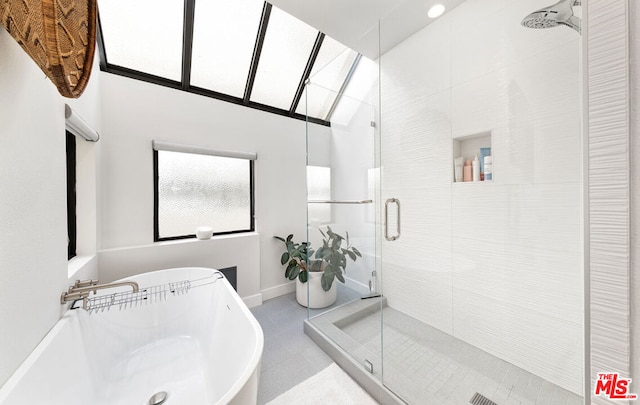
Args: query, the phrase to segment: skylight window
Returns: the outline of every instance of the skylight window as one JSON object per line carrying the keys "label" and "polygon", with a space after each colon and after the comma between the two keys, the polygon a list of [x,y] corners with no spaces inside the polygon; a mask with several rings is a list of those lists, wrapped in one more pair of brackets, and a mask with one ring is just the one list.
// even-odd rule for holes
{"label": "skylight window", "polygon": [[195,9],[191,85],[238,97],[243,97],[263,7],[263,0],[219,0],[217,1],[197,1]]}
{"label": "skylight window", "polygon": [[310,76],[310,81],[314,86],[308,86],[306,96],[299,104],[296,111],[301,114],[307,113],[311,116],[323,119],[328,119],[328,115],[335,102],[351,68],[353,66],[357,53],[331,38],[325,37]]}
{"label": "skylight window", "polygon": [[115,65],[177,81],[181,80],[184,0],[162,0],[162,6],[158,6],[157,0],[101,0],[99,9],[103,39],[108,46],[108,63]]}
{"label": "skylight window", "polygon": [[263,104],[269,105],[288,110],[290,108],[317,36],[319,32],[306,24],[284,12],[274,7],[271,13],[254,85],[250,100]]}
{"label": "skylight window", "polygon": [[348,125],[356,114],[356,112],[367,104],[372,111],[373,109],[375,90],[374,84],[378,73],[376,63],[367,58],[361,56],[342,94],[337,103],[337,105],[331,116],[331,122],[340,125]]}
{"label": "skylight window", "polygon": [[[100,69],[115,74],[206,96],[298,119],[304,119],[324,125],[330,125],[330,116],[359,58],[356,52],[349,49],[303,22],[262,0],[162,0],[159,5],[158,0],[100,0],[98,44],[101,58]],[[303,99],[304,83],[310,76],[315,86]]]}

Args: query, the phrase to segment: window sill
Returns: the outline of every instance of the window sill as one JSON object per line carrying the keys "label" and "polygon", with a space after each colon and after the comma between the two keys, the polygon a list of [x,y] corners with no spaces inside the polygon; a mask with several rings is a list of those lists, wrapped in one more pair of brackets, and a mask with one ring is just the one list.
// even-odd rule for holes
{"label": "window sill", "polygon": [[232,234],[218,235],[206,240],[200,240],[196,238],[180,239],[154,242],[150,244],[121,247],[110,248],[101,250],[100,253],[120,251],[131,249],[136,249],[152,247],[165,246],[188,244],[207,242],[212,242],[224,240],[229,240],[241,238],[254,237],[259,236],[258,232],[255,231],[251,232],[247,232]]}
{"label": "window sill", "polygon": [[80,255],[82,256],[77,256],[68,261],[68,278],[71,279],[78,278],[77,274],[92,264],[91,262],[98,256],[94,255]]}
{"label": "window sill", "polygon": [[201,240],[196,237],[185,238],[179,239],[158,241],[154,242],[151,246],[173,245],[177,244],[194,243],[210,241],[221,240],[227,240],[240,238],[247,237],[256,236],[259,234],[255,231],[249,231],[243,232],[229,234],[219,235],[215,235],[208,239]]}

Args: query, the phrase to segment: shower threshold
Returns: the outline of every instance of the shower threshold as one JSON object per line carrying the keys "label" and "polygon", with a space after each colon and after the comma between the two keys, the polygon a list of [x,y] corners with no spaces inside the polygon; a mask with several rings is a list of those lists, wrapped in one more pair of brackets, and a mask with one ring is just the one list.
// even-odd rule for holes
{"label": "shower threshold", "polygon": [[[355,300],[304,322],[304,329],[306,334],[372,396],[382,404],[417,404],[452,405],[467,404],[478,393],[499,405],[519,404],[524,405],[583,405],[583,398],[501,359],[387,306],[384,297],[364,300]],[[381,309],[384,320],[384,354],[385,358],[384,381],[382,385],[382,363],[380,357],[382,352],[381,323]]]}
{"label": "shower threshold", "polygon": [[[386,299],[381,297],[362,300],[358,299],[335,308],[329,311],[304,321],[304,333],[353,379],[379,403],[385,405],[403,405],[407,403],[381,384],[380,373],[380,361],[379,356],[347,335],[339,326],[347,322],[354,322],[378,311],[381,305],[385,305]],[[357,361],[356,358],[365,358],[368,363]],[[367,371],[367,364],[372,364],[372,372]]]}

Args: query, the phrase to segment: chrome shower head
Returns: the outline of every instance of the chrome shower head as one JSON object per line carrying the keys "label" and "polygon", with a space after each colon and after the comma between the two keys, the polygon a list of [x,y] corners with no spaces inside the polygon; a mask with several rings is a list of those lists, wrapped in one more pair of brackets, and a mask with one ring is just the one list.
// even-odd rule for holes
{"label": "chrome shower head", "polygon": [[521,25],[528,28],[539,29],[553,28],[559,25],[565,25],[574,29],[581,34],[581,21],[578,17],[574,16],[573,9],[573,5],[581,5],[581,0],[560,0],[559,2],[553,5],[536,11],[528,15],[521,21]]}

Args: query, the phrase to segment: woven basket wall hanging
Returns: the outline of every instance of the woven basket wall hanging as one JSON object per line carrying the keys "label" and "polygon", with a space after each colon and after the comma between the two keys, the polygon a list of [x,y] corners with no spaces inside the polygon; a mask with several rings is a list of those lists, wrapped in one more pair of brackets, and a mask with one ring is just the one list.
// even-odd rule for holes
{"label": "woven basket wall hanging", "polygon": [[96,0],[0,0],[0,22],[5,28],[55,85],[62,96],[72,98],[80,97],[87,84],[92,70],[96,38]]}

